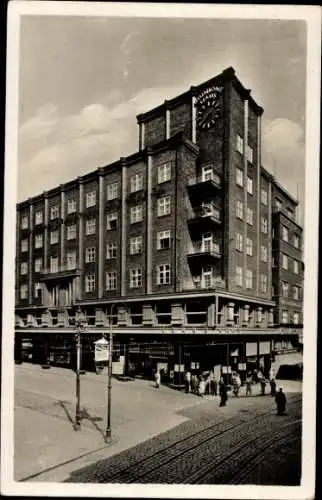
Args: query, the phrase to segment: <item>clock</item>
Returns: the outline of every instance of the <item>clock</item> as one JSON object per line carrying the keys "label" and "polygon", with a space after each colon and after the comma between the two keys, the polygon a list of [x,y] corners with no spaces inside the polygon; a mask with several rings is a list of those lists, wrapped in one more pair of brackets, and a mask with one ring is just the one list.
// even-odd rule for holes
{"label": "clock", "polygon": [[197,124],[200,128],[205,129],[209,129],[215,125],[218,118],[220,117],[222,109],[221,96],[221,90],[215,89],[210,89],[203,92],[198,98],[196,103],[197,113]]}

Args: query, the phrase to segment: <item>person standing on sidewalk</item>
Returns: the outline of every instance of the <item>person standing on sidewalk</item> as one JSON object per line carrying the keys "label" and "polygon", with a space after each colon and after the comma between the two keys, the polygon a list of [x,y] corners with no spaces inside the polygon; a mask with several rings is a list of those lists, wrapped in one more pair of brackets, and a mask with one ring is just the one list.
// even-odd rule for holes
{"label": "person standing on sidewalk", "polygon": [[185,392],[188,393],[190,392],[191,376],[191,375],[190,371],[187,371],[185,375]]}
{"label": "person standing on sidewalk", "polygon": [[222,378],[221,381],[219,391],[220,396],[221,400],[220,401],[220,407],[225,406],[228,398],[227,389],[225,384]]}
{"label": "person standing on sidewalk", "polygon": [[155,386],[156,388],[160,388],[161,377],[160,372],[158,369],[155,374]]}
{"label": "person standing on sidewalk", "polygon": [[212,374],[212,377],[210,383],[210,387],[212,397],[217,396],[217,381],[214,374]]}
{"label": "person standing on sidewalk", "polygon": [[206,384],[204,379],[205,378],[201,377],[199,383],[199,396],[204,397]]}
{"label": "person standing on sidewalk", "polygon": [[277,414],[278,416],[282,416],[285,415],[286,405],[286,397],[281,387],[278,392],[276,394],[275,399],[277,407]]}
{"label": "person standing on sidewalk", "polygon": [[264,395],[265,395],[266,381],[265,377],[263,375],[260,381],[261,389],[261,394]]}
{"label": "person standing on sidewalk", "polygon": [[249,373],[246,379],[246,396],[251,396],[252,394],[252,383],[253,383],[251,374]]}
{"label": "person standing on sidewalk", "polygon": [[275,397],[276,393],[276,382],[274,378],[270,380],[271,394],[272,397]]}

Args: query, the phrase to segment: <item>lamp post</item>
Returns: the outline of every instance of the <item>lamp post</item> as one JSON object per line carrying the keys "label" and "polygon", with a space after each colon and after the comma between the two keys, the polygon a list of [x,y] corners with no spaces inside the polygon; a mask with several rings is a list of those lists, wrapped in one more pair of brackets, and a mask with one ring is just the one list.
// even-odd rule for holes
{"label": "lamp post", "polygon": [[113,348],[113,317],[112,315],[114,307],[117,303],[113,303],[110,310],[109,331],[109,352],[108,375],[108,390],[107,413],[107,423],[105,437],[106,441],[111,438],[111,410],[112,388],[112,370]]}
{"label": "lamp post", "polygon": [[81,351],[81,335],[84,324],[84,321],[81,319],[80,314],[81,313],[80,308],[78,309],[79,317],[75,322],[76,328],[75,338],[76,342],[76,410],[75,417],[74,430],[79,430],[81,423],[80,400],[80,373]]}

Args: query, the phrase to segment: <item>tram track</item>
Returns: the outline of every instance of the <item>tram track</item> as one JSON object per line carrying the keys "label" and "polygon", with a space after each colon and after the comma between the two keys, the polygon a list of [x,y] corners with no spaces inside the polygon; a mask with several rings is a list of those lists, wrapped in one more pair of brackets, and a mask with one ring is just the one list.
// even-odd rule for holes
{"label": "tram track", "polygon": [[[201,430],[161,447],[155,452],[151,451],[150,455],[144,457],[129,453],[127,457],[126,465],[124,468],[124,462],[116,460],[113,465],[113,473],[108,473],[104,467],[104,461],[90,472],[91,482],[118,483],[139,483],[143,482],[164,483],[176,483],[180,478],[180,483],[199,483],[202,478],[210,474],[210,470],[220,467],[224,469],[227,456],[223,451],[230,447],[228,456],[238,455],[238,450],[243,450],[249,446],[250,442],[262,439],[263,429],[267,423],[267,416],[272,414],[272,410],[270,409],[257,414],[254,418],[245,417],[236,423],[236,415],[220,422],[216,421]],[[291,413],[294,406],[298,408],[301,398],[294,395],[289,401],[288,408]],[[254,425],[257,424],[256,435],[250,436]],[[77,474],[71,478],[66,481],[77,481]],[[79,471],[82,477],[86,480],[86,472]],[[195,460],[196,455],[203,461],[200,467],[200,461]],[[270,426],[274,426],[273,421]]]}

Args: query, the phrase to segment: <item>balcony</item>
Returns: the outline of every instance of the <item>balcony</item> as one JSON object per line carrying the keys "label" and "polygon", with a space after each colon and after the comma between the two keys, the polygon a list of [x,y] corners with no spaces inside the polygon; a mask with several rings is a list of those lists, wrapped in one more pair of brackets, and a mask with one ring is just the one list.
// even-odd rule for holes
{"label": "balcony", "polygon": [[39,278],[40,281],[57,280],[59,279],[72,277],[80,275],[81,272],[79,268],[68,266],[59,266],[56,268],[43,268],[40,273]]}
{"label": "balcony", "polygon": [[191,229],[203,231],[215,226],[215,227],[220,225],[222,221],[221,213],[219,209],[215,207],[212,203],[205,203],[195,209],[195,217],[188,219],[188,224]]}
{"label": "balcony", "polygon": [[194,286],[195,284],[195,289],[199,290],[216,289],[220,288],[221,289],[225,289],[226,287],[226,281],[218,277],[214,277],[202,275],[200,276],[196,276],[193,278]]}
{"label": "balcony", "polygon": [[187,256],[190,261],[198,262],[199,260],[202,264],[206,264],[214,261],[220,259],[222,255],[221,250],[219,244],[210,242],[205,243],[204,243],[196,247],[193,252],[189,253]]}
{"label": "balcony", "polygon": [[221,177],[220,179],[219,175],[212,171],[206,174],[208,175],[203,175],[195,180],[193,179],[189,182],[187,188],[191,196],[200,199],[200,197],[204,199],[213,197],[221,190],[222,184]]}

